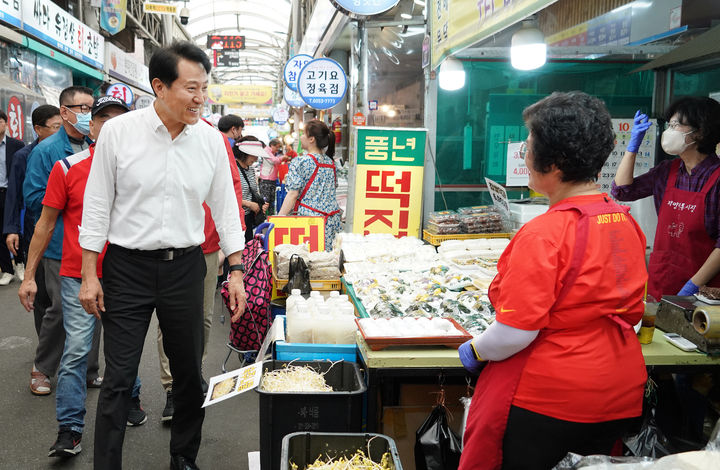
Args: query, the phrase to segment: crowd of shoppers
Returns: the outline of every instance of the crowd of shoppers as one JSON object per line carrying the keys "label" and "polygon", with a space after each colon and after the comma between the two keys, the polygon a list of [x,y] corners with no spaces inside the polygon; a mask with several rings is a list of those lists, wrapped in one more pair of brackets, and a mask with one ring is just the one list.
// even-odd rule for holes
{"label": "crowd of shoppers", "polygon": [[[5,135],[7,117],[0,111],[0,220],[6,243],[0,246],[0,286],[22,277],[18,294],[24,309],[34,312],[38,341],[30,377],[30,391],[37,396],[52,393],[51,377],[57,374],[56,401],[58,436],[48,455],[69,458],[81,452],[87,387],[100,387],[94,433],[94,464],[97,469],[121,469],[126,426],[143,425],[148,418],[140,403],[138,367],[151,316],[157,314],[161,382],[167,395],[161,419],[171,424],[170,468],[195,469],[204,418],[202,404],[207,388],[204,373],[220,259],[227,256],[229,301],[235,321],[245,309],[243,246],[266,216],[272,215],[276,189],[283,184],[288,191],[278,215],[320,216],[325,221],[325,246],[329,251],[343,223],[336,197],[335,137],[322,120],[308,121],[299,140],[305,153],[299,156],[275,138],[266,145],[255,136],[243,136],[245,122],[236,114],[221,117],[217,130],[201,118],[211,65],[204,51],[189,42],[179,42],[156,51],[148,67],[155,100],[150,107],[133,111],[120,99],[108,96],[94,98],[91,88],[72,86],[60,93],[59,106],[41,105],[31,116],[39,139],[28,146]],[[714,150],[720,141],[720,104],[708,98],[682,98],[668,107],[661,148],[677,158],[664,161],[644,175],[633,178],[634,157],[650,125],[647,115],[637,112],[630,142],[613,182],[612,195],[620,201],[653,196],[659,219],[649,270],[645,270],[645,237],[630,213],[596,188],[597,176],[615,144],[611,118],[602,101],[581,92],[554,93],[529,107],[522,114],[529,136],[519,151],[529,170],[529,187],[549,197],[550,209],[522,227],[503,254],[488,295],[496,311],[496,320],[483,334],[461,346],[458,353],[465,368],[479,376],[467,422],[460,468],[550,468],[568,452],[606,455],[640,415],[647,373],[633,326],[642,317],[646,282],[652,296],[693,294],[703,285],[720,286],[720,257],[718,211],[720,164]],[[98,355],[101,326],[104,331],[105,376],[99,376]],[[693,211],[676,210],[678,206],[694,207]]]}

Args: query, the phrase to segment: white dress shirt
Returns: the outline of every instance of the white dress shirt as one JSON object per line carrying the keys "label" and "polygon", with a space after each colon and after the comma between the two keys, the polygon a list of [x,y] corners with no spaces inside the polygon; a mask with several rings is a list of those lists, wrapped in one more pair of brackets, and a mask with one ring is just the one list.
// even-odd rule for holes
{"label": "white dress shirt", "polygon": [[79,242],[82,248],[101,253],[106,241],[130,249],[152,250],[164,248],[182,248],[199,245],[204,241],[204,219],[203,200],[209,205],[220,239],[220,246],[229,255],[243,249],[245,241],[223,136],[216,130],[202,121],[186,127],[174,140],[152,106],[126,113],[105,123],[98,140],[85,192],[82,224],[79,230]]}

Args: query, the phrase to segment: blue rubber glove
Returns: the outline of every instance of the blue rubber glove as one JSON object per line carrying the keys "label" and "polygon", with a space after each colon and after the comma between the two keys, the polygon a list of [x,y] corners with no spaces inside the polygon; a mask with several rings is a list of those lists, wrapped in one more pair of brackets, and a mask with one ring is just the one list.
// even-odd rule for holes
{"label": "blue rubber glove", "polygon": [[647,130],[652,125],[647,115],[638,110],[634,118],[634,122],[631,131],[631,137],[626,150],[632,153],[637,153]]}
{"label": "blue rubber glove", "polygon": [[680,296],[689,296],[694,294],[698,292],[699,291],[699,287],[692,282],[692,280],[688,280],[681,290],[679,291],[677,295]]}
{"label": "blue rubber glove", "polygon": [[478,375],[483,366],[483,362],[477,360],[470,344],[473,340],[468,340],[459,347],[458,351],[459,357],[465,369],[469,372]]}

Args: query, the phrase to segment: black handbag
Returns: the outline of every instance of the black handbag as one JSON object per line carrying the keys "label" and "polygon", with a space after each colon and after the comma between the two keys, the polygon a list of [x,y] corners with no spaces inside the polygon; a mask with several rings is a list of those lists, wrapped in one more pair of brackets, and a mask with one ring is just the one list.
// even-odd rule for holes
{"label": "black handbag", "polygon": [[[256,213],[250,211],[254,216],[254,226],[257,226],[264,222],[266,218],[266,216],[261,207],[265,204],[265,200],[253,189],[246,172],[245,169],[238,165],[238,167],[246,181],[251,195],[251,200],[256,203],[260,206],[260,210]],[[246,221],[247,224],[247,218]]]}

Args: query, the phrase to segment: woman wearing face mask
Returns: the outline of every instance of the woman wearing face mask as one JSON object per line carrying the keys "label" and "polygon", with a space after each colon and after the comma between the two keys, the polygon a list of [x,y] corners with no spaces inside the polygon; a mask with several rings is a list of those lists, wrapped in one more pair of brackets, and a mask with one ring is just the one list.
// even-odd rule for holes
{"label": "woman wearing face mask", "polygon": [[714,150],[720,140],[720,103],[708,97],[683,97],[674,102],[667,111],[668,126],[662,135],[661,145],[664,151],[679,158],[663,161],[644,175],[633,178],[633,170],[638,149],[650,124],[646,115],[637,112],[629,143],[613,182],[611,193],[618,201],[631,201],[653,195],[658,221],[653,249],[648,266],[649,276],[648,293],[658,300],[664,295],[693,295],[702,286],[720,286],[720,172],[720,160]]}

